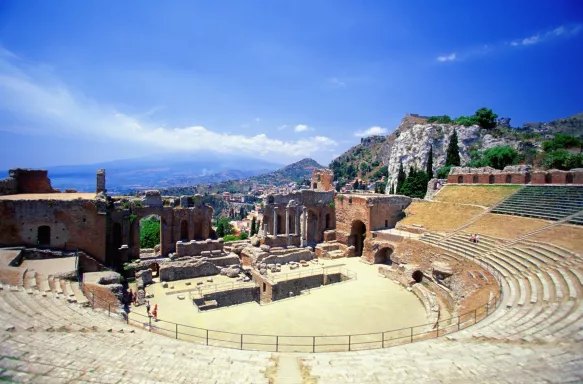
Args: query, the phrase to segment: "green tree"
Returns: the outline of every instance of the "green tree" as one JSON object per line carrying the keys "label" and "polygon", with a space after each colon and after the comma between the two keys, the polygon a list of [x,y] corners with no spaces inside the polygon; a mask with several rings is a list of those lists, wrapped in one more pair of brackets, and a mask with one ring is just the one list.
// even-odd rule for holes
{"label": "green tree", "polygon": [[217,228],[216,232],[218,237],[225,237],[223,236],[234,234],[234,229],[232,225],[230,223],[230,219],[228,218],[219,218],[217,224]]}
{"label": "green tree", "polygon": [[478,125],[484,128],[496,128],[496,120],[498,116],[490,109],[484,107],[479,109],[478,109],[474,115]]}
{"label": "green tree", "polygon": [[151,217],[150,219],[144,219],[140,221],[140,248],[153,248],[160,243],[160,223],[159,219],[155,217]]}
{"label": "green tree", "polygon": [[430,149],[426,166],[426,172],[429,176],[431,179],[433,176],[433,154],[432,145],[430,145]]}
{"label": "green tree", "polygon": [[447,179],[448,176],[451,169],[451,166],[447,166],[440,168],[437,172],[437,177],[440,179]]}
{"label": "green tree", "polygon": [[405,181],[407,176],[404,171],[402,161],[400,161],[400,162],[397,179],[396,194],[400,194],[401,189]]}
{"label": "green tree", "polygon": [[505,166],[517,164],[519,155],[517,151],[512,147],[508,146],[498,146],[489,149],[485,151],[483,156],[486,164],[491,167],[502,170]]}
{"label": "green tree", "polygon": [[400,194],[415,198],[424,198],[427,190],[427,186],[429,178],[426,172],[411,168],[409,173],[398,194]]}
{"label": "green tree", "polygon": [[250,235],[253,236],[257,233],[256,230],[256,218],[254,215],[251,222]]}
{"label": "green tree", "polygon": [[356,190],[358,190],[360,187],[359,181],[357,180],[356,180],[353,185],[353,189]]}
{"label": "green tree", "polygon": [[458,141],[457,131],[454,129],[449,142],[446,155],[446,166],[461,166],[461,158],[460,160]]}

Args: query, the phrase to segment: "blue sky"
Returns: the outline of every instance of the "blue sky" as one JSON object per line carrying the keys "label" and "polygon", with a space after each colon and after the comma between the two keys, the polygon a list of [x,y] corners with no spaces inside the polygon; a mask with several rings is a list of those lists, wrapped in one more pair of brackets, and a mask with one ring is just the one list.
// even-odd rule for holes
{"label": "blue sky", "polygon": [[196,153],[209,150],[265,158],[282,164],[309,156],[325,164],[369,133],[391,133],[405,113],[462,115],[486,105],[502,116],[511,117],[513,125],[565,117],[583,111],[583,3],[579,1],[424,1],[284,0],[178,1],[12,1],[0,1],[0,168],[82,164],[163,153]]}

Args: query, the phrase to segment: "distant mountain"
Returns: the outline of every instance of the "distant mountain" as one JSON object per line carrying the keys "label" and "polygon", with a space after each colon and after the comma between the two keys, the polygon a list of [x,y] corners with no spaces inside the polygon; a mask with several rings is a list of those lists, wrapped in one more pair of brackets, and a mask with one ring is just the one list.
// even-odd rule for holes
{"label": "distant mountain", "polygon": [[173,187],[160,189],[163,195],[168,195],[175,196],[196,194],[213,193],[228,191],[232,193],[245,193],[251,190],[255,186],[282,186],[294,182],[301,182],[310,178],[314,169],[325,168],[314,160],[309,158],[305,158],[275,171],[241,179],[225,181],[212,184],[203,183],[186,187]]}
{"label": "distant mountain", "polygon": [[72,188],[81,191],[95,191],[96,171],[100,169],[106,169],[106,189],[112,193],[125,193],[131,190],[157,189],[176,186],[185,186],[203,183],[215,183],[233,179],[240,179],[262,174],[278,169],[282,165],[253,158],[238,157],[220,154],[198,152],[196,156],[180,154],[174,155],[159,155],[140,158],[121,160],[85,165],[61,166],[47,167],[52,186],[59,189]]}

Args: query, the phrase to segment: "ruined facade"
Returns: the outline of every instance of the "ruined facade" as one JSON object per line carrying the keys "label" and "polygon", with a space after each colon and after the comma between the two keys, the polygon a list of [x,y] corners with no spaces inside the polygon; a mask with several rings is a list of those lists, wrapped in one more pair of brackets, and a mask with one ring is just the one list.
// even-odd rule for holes
{"label": "ruined facade", "polygon": [[553,184],[583,184],[583,169],[572,169],[568,171],[564,171],[553,169],[546,171],[533,171],[530,166],[507,166],[503,170],[499,170],[489,167],[476,168],[464,167],[453,167],[448,176],[447,182],[454,184],[532,184],[536,185]]}
{"label": "ruined facade", "polygon": [[333,171],[327,168],[323,168],[321,169],[315,169],[312,174],[311,179],[311,189],[315,191],[324,192],[333,191],[334,187],[332,183],[334,178]]}
{"label": "ruined facade", "polygon": [[350,194],[339,194],[336,198],[335,206],[336,212],[336,229],[335,233],[336,241],[346,245],[355,247],[355,256],[362,256],[365,249],[364,244],[365,239],[372,238],[371,232],[377,230],[393,228],[400,219],[404,217],[404,209],[408,207],[411,202],[411,198],[405,196],[393,195],[388,196],[375,194],[370,195]]}
{"label": "ruined facade", "polygon": [[[46,171],[16,169],[10,171],[8,179],[0,180],[0,227],[0,246],[27,246],[71,250],[82,250],[102,263],[109,265],[115,265],[139,257],[140,247],[140,219],[154,215],[159,216],[161,225],[160,236],[161,255],[165,256],[176,250],[176,241],[204,240],[215,235],[211,226],[212,208],[203,204],[200,196],[180,199],[181,204],[174,207],[163,205],[159,191],[149,191],[139,204],[133,204],[123,207],[113,203],[104,193],[59,193],[52,188]],[[97,171],[96,190],[101,192],[105,191],[104,170]]]}
{"label": "ruined facade", "polygon": [[296,246],[313,245],[324,240],[324,231],[335,228],[334,192],[320,192],[309,190],[302,190],[293,193],[281,195],[268,195],[265,202],[263,242],[272,246],[294,245]]}

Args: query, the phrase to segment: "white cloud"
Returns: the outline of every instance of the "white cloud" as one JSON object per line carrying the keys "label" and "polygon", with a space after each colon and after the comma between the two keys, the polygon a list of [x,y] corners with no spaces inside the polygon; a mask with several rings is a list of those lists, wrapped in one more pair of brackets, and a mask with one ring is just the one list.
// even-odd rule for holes
{"label": "white cloud", "polygon": [[309,127],[307,125],[301,124],[299,124],[295,126],[294,129],[295,132],[303,132],[309,130]]}
{"label": "white cloud", "polygon": [[384,135],[387,133],[387,129],[379,126],[374,126],[364,131],[357,131],[354,135],[358,137],[365,137],[375,135]]}
{"label": "white cloud", "polygon": [[[287,141],[271,138],[264,134],[249,136],[214,131],[202,126],[170,127],[151,123],[143,117],[131,116],[118,110],[113,106],[98,102],[73,91],[46,71],[47,67],[26,65],[21,60],[17,60],[17,64],[13,63],[9,54],[1,54],[0,60],[0,117],[6,114],[23,122],[27,131],[33,134],[63,134],[77,137],[109,139],[154,146],[158,149],[169,151],[183,150],[192,151],[209,149],[224,153],[233,152],[254,155],[265,155],[299,157],[308,157],[324,151],[332,151],[338,144],[328,137],[318,136]],[[0,130],[8,128],[0,125]],[[308,126],[298,125],[296,128]]]}
{"label": "white cloud", "polygon": [[287,124],[286,126],[285,124],[280,126],[276,129],[280,131],[285,129],[287,128]]}
{"label": "white cloud", "polygon": [[562,37],[564,38],[574,36],[578,34],[581,30],[583,26],[582,24],[575,24],[571,25],[562,25],[549,31],[545,32],[540,32],[528,37],[511,41],[510,45],[514,47],[521,46],[527,46],[536,44],[556,38]]}
{"label": "white cloud", "polygon": [[483,44],[466,49],[460,50],[455,53],[439,56],[435,59],[439,62],[462,61],[470,58],[481,57],[488,55],[501,49],[511,49],[519,47],[540,45],[545,42],[555,39],[572,37],[578,34],[583,28],[583,24],[571,24],[567,25],[562,25],[551,30],[544,31],[540,31],[530,36],[516,39],[509,41],[490,44]]}
{"label": "white cloud", "polygon": [[255,122],[260,122],[261,120],[261,118],[257,117],[253,120],[255,120]]}
{"label": "white cloud", "polygon": [[540,34],[539,36],[538,34],[533,36],[525,38],[522,41],[522,45],[530,45],[538,43],[540,40]]}
{"label": "white cloud", "polygon": [[456,53],[452,53],[448,55],[445,55],[437,57],[437,61],[442,62],[452,61],[456,60]]}
{"label": "white cloud", "polygon": [[344,87],[346,86],[346,82],[336,77],[332,77],[327,79],[327,81],[331,84],[337,87]]}

